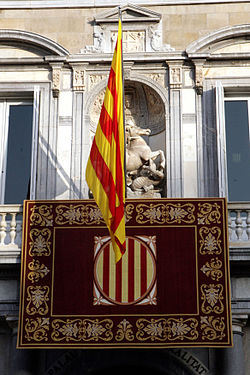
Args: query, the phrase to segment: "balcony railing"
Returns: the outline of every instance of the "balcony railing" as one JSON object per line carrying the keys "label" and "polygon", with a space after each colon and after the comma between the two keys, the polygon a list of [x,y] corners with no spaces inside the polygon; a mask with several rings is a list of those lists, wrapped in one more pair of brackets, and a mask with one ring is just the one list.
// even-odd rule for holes
{"label": "balcony railing", "polygon": [[[7,261],[12,263],[19,261],[21,248],[22,234],[22,205],[0,205],[0,263]],[[235,202],[228,204],[228,227],[230,248],[235,249],[246,248],[250,248],[250,203]]]}

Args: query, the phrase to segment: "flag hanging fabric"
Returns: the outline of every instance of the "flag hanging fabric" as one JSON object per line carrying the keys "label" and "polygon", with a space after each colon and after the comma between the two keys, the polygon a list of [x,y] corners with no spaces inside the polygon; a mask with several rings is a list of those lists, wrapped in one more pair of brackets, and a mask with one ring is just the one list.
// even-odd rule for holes
{"label": "flag hanging fabric", "polygon": [[86,181],[102,214],[110,234],[115,255],[116,263],[120,260],[125,250],[125,219],[124,214],[125,192],[124,157],[124,136],[123,113],[123,90],[122,67],[122,31],[121,20],[119,20],[117,41],[114,53],[109,77],[99,121],[97,127],[86,169]]}

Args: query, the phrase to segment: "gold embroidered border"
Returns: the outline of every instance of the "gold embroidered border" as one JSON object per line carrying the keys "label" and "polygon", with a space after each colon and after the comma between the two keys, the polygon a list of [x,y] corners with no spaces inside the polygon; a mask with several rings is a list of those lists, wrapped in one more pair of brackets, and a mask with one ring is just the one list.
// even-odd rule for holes
{"label": "gold embroidered border", "polygon": [[194,212],[196,207],[190,203],[180,204],[182,203],[155,204],[151,203],[149,204],[141,204],[137,205],[136,209],[137,213],[136,220],[139,224],[144,224],[148,223],[153,224],[170,224],[175,223],[179,224],[184,223],[193,223],[195,220]]}

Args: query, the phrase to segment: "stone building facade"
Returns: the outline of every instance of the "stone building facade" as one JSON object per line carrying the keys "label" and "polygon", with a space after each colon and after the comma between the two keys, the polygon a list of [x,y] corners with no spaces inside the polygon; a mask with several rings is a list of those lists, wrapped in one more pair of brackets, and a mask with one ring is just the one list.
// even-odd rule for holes
{"label": "stone building facade", "polygon": [[[250,174],[249,129],[248,106],[250,98],[250,26],[249,19],[250,5],[248,1],[156,0],[132,1],[50,0],[2,0],[0,4],[0,215],[0,374],[8,375],[98,374],[106,370],[111,374],[118,372],[165,374],[250,375],[250,327],[249,323],[250,305]],[[169,197],[202,197],[227,196],[228,200],[234,349],[175,349],[150,351],[114,350],[96,351],[86,350],[15,350],[18,315],[19,274],[21,245],[22,200],[27,197],[33,199],[68,199],[89,198],[84,173],[92,138],[96,127],[106,85],[117,31],[118,5],[121,5],[123,20],[125,100],[125,116],[143,128],[150,128],[151,133],[147,140],[152,150],[163,150],[166,158],[166,180],[162,195]],[[16,163],[14,157],[20,158],[24,149],[28,150],[25,157],[26,171],[18,175],[23,166]],[[23,131],[14,127],[18,120],[25,126]]]}

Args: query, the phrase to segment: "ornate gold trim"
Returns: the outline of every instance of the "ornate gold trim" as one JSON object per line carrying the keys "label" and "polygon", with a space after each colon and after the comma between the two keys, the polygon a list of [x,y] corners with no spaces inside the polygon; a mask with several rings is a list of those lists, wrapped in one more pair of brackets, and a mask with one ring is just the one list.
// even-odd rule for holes
{"label": "ornate gold trim", "polygon": [[52,340],[57,342],[62,341],[70,342],[89,341],[103,341],[107,342],[112,340],[113,334],[111,330],[113,326],[113,323],[111,319],[101,319],[103,320],[95,319],[65,319],[67,320],[59,319],[54,319],[51,325],[53,329],[51,336]]}
{"label": "ornate gold trim", "polygon": [[33,259],[28,265],[28,267],[31,272],[28,273],[28,279],[33,283],[37,282],[41,279],[45,277],[50,271],[45,264],[40,264],[39,260],[37,260]]}
{"label": "ornate gold trim", "polygon": [[224,299],[223,294],[223,288],[222,284],[218,284],[218,285],[213,284],[205,285],[207,284],[202,284],[200,288],[201,292],[201,298],[202,302],[201,309],[204,314],[209,314],[213,312],[217,314],[221,314],[224,310],[224,307],[222,301]]}
{"label": "ornate gold trim", "polygon": [[201,239],[199,240],[200,244],[200,249],[199,247],[200,254],[207,254],[211,255],[215,254],[217,255],[222,253],[221,242],[223,241],[219,238],[221,237],[221,232],[220,228],[216,227],[209,228],[207,227],[201,227],[199,231],[200,237]]}
{"label": "ornate gold trim", "polygon": [[136,220],[139,224],[144,224],[149,222],[151,224],[171,224],[175,223],[179,224],[184,223],[193,223],[195,220],[194,212],[196,207],[193,204],[189,203],[182,204],[180,203],[175,204],[171,203],[163,204],[164,203],[155,204],[151,203],[149,204],[141,204],[137,205],[136,209],[137,213]]}
{"label": "ornate gold trim", "polygon": [[30,224],[31,226],[35,225],[44,226],[53,226],[53,222],[52,205],[44,205],[46,204],[39,206],[35,205],[29,210],[32,212],[30,216]]}
{"label": "ornate gold trim", "polygon": [[29,255],[32,256],[42,256],[42,255],[46,256],[50,256],[51,252],[51,241],[48,240],[51,238],[51,230],[47,228],[45,228],[41,230],[35,228],[30,231],[30,237],[31,241],[29,243],[30,248],[29,249]]}
{"label": "ornate gold trim", "polygon": [[83,224],[90,225],[104,223],[100,209],[94,204],[87,204],[85,205],[81,204],[75,205],[77,204],[61,205],[56,206],[56,214],[55,223],[59,225],[63,225],[68,224],[72,225],[75,224],[81,225]]}
{"label": "ornate gold trim", "polygon": [[41,317],[37,317],[39,318],[33,319],[26,318],[25,331],[26,332],[25,337],[29,342],[32,341],[38,342],[43,341],[48,341],[47,331],[49,330],[49,318]]}
{"label": "ornate gold trim", "polygon": [[48,286],[28,286],[27,289],[27,297],[26,299],[28,303],[26,309],[26,313],[30,315],[38,314],[41,315],[45,315],[49,312],[47,301],[49,301],[49,292],[50,290]]}

